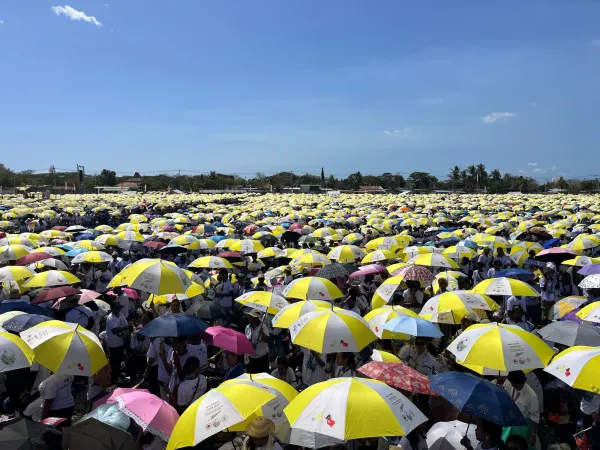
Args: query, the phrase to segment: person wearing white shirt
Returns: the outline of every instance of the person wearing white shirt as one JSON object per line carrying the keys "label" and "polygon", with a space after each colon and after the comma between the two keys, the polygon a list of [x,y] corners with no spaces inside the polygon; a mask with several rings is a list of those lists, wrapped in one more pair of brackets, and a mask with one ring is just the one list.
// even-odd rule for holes
{"label": "person wearing white shirt", "polygon": [[277,357],[277,368],[271,372],[271,376],[286,382],[295,388],[297,382],[294,370],[290,367],[288,362],[285,357]]}
{"label": "person wearing white shirt", "polygon": [[326,359],[325,355],[321,354],[303,347],[301,349],[303,353],[302,376],[302,383],[306,386],[311,386],[315,384],[326,380],[327,376],[326,367]]}
{"label": "person wearing white shirt", "polygon": [[125,342],[126,332],[129,328],[126,318],[120,313],[121,307],[120,303],[114,301],[111,306],[111,313],[107,316],[106,323],[106,334],[112,375],[114,380],[120,379],[121,371],[121,363],[123,362],[124,356]]}
{"label": "person wearing white shirt", "polygon": [[524,313],[526,314],[527,312],[527,304],[525,299],[521,297],[514,296],[510,296],[506,302],[506,316],[507,318],[515,305],[520,305],[522,308]]}
{"label": "person wearing white shirt", "polygon": [[167,356],[171,351],[171,347],[166,344],[163,338],[154,338],[151,342],[147,355],[147,366],[144,376],[149,382],[149,391],[159,397],[168,398],[166,391],[170,378],[170,375],[166,368],[164,363],[160,356],[163,351]]}
{"label": "person wearing white shirt", "polygon": [[441,362],[429,353],[427,346],[427,341],[421,337],[416,337],[414,341],[414,345],[407,343],[401,349],[398,356],[405,364],[425,375],[430,376],[436,373],[442,373],[448,371],[448,368]]}
{"label": "person wearing white shirt", "polygon": [[39,386],[40,397],[43,401],[41,420],[50,417],[62,418],[67,419],[66,426],[70,426],[75,404],[71,389],[74,377],[70,375],[63,375],[53,374],[42,382]]}
{"label": "person wearing white shirt", "polygon": [[490,249],[487,247],[485,247],[482,254],[477,258],[477,262],[478,264],[482,264],[484,269],[489,269],[490,257]]}
{"label": "person wearing white shirt", "polygon": [[477,262],[477,268],[472,273],[472,281],[474,286],[476,285],[487,278],[487,273],[486,273],[484,264],[480,262]]}
{"label": "person wearing white shirt", "polygon": [[249,323],[246,327],[245,331],[245,335],[255,349],[255,354],[251,355],[248,355],[249,361],[246,368],[248,373],[254,374],[258,373],[269,372],[269,348],[268,344],[269,334],[268,327],[261,318],[262,316],[261,312],[255,309],[249,312],[247,315]]}
{"label": "person wearing white shirt", "polygon": [[553,305],[556,300],[556,292],[555,273],[551,268],[545,267],[543,274],[539,284],[540,288],[541,310],[542,321],[546,319],[548,315],[549,310]]}
{"label": "person wearing white shirt", "polygon": [[508,373],[508,377],[503,386],[523,415],[526,420],[529,429],[527,438],[530,446],[534,446],[537,438],[537,430],[540,419],[539,403],[534,390],[527,383],[526,375],[521,371],[513,371]]}
{"label": "person wearing white shirt", "polygon": [[200,364],[198,358],[192,357],[187,359],[183,367],[185,377],[178,386],[177,391],[177,411],[181,414],[197,399],[201,397],[207,390],[207,380],[205,376],[200,373]]}
{"label": "person wearing white shirt", "polygon": [[408,281],[407,284],[408,288],[403,292],[404,306],[416,312],[420,312],[423,304],[424,296],[423,292],[419,288],[419,283],[415,281]]}
{"label": "person wearing white shirt", "polygon": [[107,286],[112,279],[114,275],[107,268],[106,264],[101,264],[99,269],[94,273],[95,287],[95,291],[101,293],[105,293],[107,290]]}
{"label": "person wearing white shirt", "polygon": [[493,267],[490,268],[487,273],[487,279],[496,277],[496,274],[501,271],[502,267],[502,263],[501,260],[496,258],[493,263]]}
{"label": "person wearing white shirt", "polygon": [[206,344],[202,340],[199,336],[190,336],[188,339],[188,344],[192,346],[195,350],[198,355],[198,357],[200,364],[200,372],[203,372],[208,366],[208,353]]}
{"label": "person wearing white shirt", "polygon": [[175,401],[175,390],[184,378],[183,366],[188,358],[198,356],[194,347],[186,343],[185,338],[177,337],[172,339],[173,348],[171,350],[168,355],[160,349],[160,357],[166,370],[169,374],[168,391],[171,400]]}

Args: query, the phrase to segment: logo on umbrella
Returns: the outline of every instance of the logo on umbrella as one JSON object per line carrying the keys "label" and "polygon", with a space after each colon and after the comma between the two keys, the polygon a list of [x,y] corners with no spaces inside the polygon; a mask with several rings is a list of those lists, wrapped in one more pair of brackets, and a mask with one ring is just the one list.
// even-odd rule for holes
{"label": "logo on umbrella", "polygon": [[4,364],[8,366],[15,364],[16,358],[16,357],[13,351],[9,349],[3,349],[1,353],[0,354],[0,361]]}

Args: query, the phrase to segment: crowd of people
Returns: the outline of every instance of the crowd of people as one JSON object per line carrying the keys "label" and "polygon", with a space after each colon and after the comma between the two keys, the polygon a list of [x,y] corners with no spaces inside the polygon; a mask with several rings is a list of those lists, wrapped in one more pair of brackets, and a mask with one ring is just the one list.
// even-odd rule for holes
{"label": "crowd of people", "polygon": [[[580,288],[582,267],[600,264],[594,257],[600,249],[598,205],[594,198],[470,196],[311,196],[305,195],[231,196],[223,206],[224,197],[141,195],[133,196],[92,196],[45,200],[0,196],[3,219],[0,223],[0,328],[18,312],[79,325],[97,336],[109,363],[89,378],[55,373],[36,361],[28,368],[0,372],[3,414],[41,422],[51,418],[63,419],[58,428],[62,431],[96,408],[95,404],[118,388],[144,389],[171,405],[181,415],[210,390],[246,374],[268,374],[301,391],[336,377],[364,377],[360,369],[388,354],[426,377],[448,372],[465,372],[487,379],[503,387],[526,420],[525,427],[504,427],[487,420],[473,420],[471,439],[465,435],[454,449],[537,448],[600,448],[600,394],[574,388],[541,369],[484,372],[463,365],[449,349],[472,325],[497,323],[515,326],[538,337],[557,353],[571,346],[545,337],[539,331],[556,321],[583,322],[574,313],[600,299],[600,288]],[[290,329],[277,326],[278,311],[248,305],[236,300],[254,292],[270,292],[292,304],[300,298],[287,296],[291,286],[308,277],[328,280],[343,294],[331,300],[331,305],[364,319],[379,338],[355,352],[321,352],[296,344]],[[360,447],[428,449],[428,430],[437,423],[462,419],[455,410],[435,396],[402,391],[428,419],[405,436],[376,436],[335,445],[336,449]],[[486,296],[490,308],[464,308],[449,320],[434,320],[423,307],[448,292],[471,292],[476,286],[499,277],[520,280],[539,295],[512,293]],[[238,352],[215,345],[203,332],[155,337],[143,332],[152,322],[169,315],[195,316],[208,324],[240,332],[251,345],[253,352]],[[132,265],[152,259],[183,270],[197,290],[162,295],[131,286],[123,275]],[[240,433],[222,432],[199,444],[196,448],[277,449],[297,447],[278,434],[272,421],[259,415]],[[440,332],[439,336],[416,334],[385,338],[370,321],[381,308],[390,308],[399,316],[427,318]],[[33,274],[58,271],[72,274],[78,282],[30,287],[26,279],[10,278],[14,267],[25,267]],[[167,449],[165,437],[139,429],[132,432],[138,449]],[[393,281],[404,267],[426,267],[432,278]],[[422,263],[417,257],[437,254],[450,264]],[[55,435],[38,441],[39,448],[53,448]],[[42,296],[68,284],[72,289],[47,299]],[[48,253],[24,266],[20,259],[38,253]],[[208,256],[227,263],[193,264]],[[100,262],[85,257],[89,252],[102,253]],[[43,326],[41,318],[30,325]],[[306,295],[302,300],[320,300]],[[338,255],[354,251],[352,257]]]}

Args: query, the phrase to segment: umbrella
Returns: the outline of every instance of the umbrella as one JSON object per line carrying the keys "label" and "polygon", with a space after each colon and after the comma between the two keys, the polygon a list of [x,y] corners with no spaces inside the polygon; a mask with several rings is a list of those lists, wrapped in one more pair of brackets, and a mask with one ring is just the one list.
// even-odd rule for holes
{"label": "umbrella", "polygon": [[12,245],[0,246],[0,262],[15,261],[30,253],[32,251],[29,247],[21,245],[14,244]]}
{"label": "umbrella", "polygon": [[384,351],[374,349],[372,354],[371,357],[372,361],[385,362],[389,362],[400,363],[401,361],[397,356],[391,353]]}
{"label": "umbrella", "polygon": [[120,396],[127,393],[132,392],[149,392],[145,389],[127,388],[117,388],[109,394],[105,396],[93,403],[93,410],[101,405],[118,403],[116,399]]}
{"label": "umbrella", "polygon": [[133,436],[130,432],[133,428],[129,417],[119,410],[118,405],[114,404],[100,406],[80,419],[76,424],[63,430],[63,448],[72,449],[101,450],[135,450],[136,448]]}
{"label": "umbrella", "polygon": [[339,263],[353,263],[356,261],[365,257],[365,252],[359,247],[352,245],[344,245],[335,248],[329,252],[327,256],[329,259],[337,261]]}
{"label": "umbrella", "polygon": [[[122,292],[129,298],[134,300],[138,300],[140,297],[138,293],[135,289],[127,287],[121,287]],[[118,295],[111,290],[106,293],[106,295],[112,296],[116,296]],[[82,292],[84,291],[83,289]]]}
{"label": "umbrella", "polygon": [[459,291],[446,292],[429,299],[423,306],[419,316],[431,322],[453,324],[459,324],[463,317],[471,313],[474,309],[492,311],[496,310],[500,307],[487,296],[466,291],[457,290]]}
{"label": "umbrella", "polygon": [[526,421],[516,404],[502,387],[495,385],[486,380],[467,373],[449,372],[434,375],[430,378],[431,388],[448,401],[462,413],[477,417],[504,427],[523,425]]}
{"label": "umbrella", "polygon": [[548,318],[551,320],[559,320],[564,318],[568,314],[574,311],[581,306],[588,301],[587,297],[583,296],[570,296],[562,299],[556,302],[551,308],[548,313]]}
{"label": "umbrella", "polygon": [[52,429],[52,427],[21,417],[17,417],[8,421],[0,422],[0,441],[2,444],[2,450],[35,450],[39,448],[33,441],[41,435],[45,430]]}
{"label": "umbrella", "polygon": [[599,289],[600,287],[600,274],[594,274],[592,275],[587,276],[577,285],[583,289]]}
{"label": "umbrella", "polygon": [[164,254],[168,254],[175,255],[187,252],[187,248],[183,246],[174,244],[169,244],[169,245],[161,247],[158,251]]}
{"label": "umbrella", "polygon": [[164,262],[158,259],[142,259],[125,268],[109,283],[108,287],[117,287],[114,285],[124,285],[146,292],[158,295],[185,293],[187,289],[191,286],[192,282],[183,270],[178,267],[173,263]]}
{"label": "umbrella", "polygon": [[273,317],[272,321],[273,327],[280,328],[290,328],[293,323],[300,317],[319,308],[331,308],[331,303],[324,301],[312,300],[310,301],[301,301],[290,304],[282,309]]}
{"label": "umbrella", "polygon": [[312,385],[299,394],[284,410],[292,428],[291,443],[311,448],[321,448],[336,442],[372,437],[389,436],[405,436],[427,419],[409,400],[396,390],[377,380],[340,377]]}
{"label": "umbrella", "polygon": [[22,314],[10,319],[3,324],[3,328],[8,331],[19,333],[43,322],[51,320],[49,317],[35,314]]}
{"label": "umbrella", "polygon": [[482,281],[475,286],[472,290],[473,293],[484,294],[490,296],[496,295],[519,296],[525,296],[538,297],[539,293],[525,282],[510,278],[502,277],[500,278],[492,278]]}
{"label": "umbrella", "polygon": [[30,367],[35,355],[29,346],[19,337],[7,332],[0,332],[0,373],[6,372],[18,369]]}
{"label": "umbrella", "polygon": [[364,257],[361,261],[362,264],[370,264],[382,261],[385,261],[398,258],[398,256],[393,252],[389,250],[375,250]]}
{"label": "umbrella", "polygon": [[460,267],[457,263],[446,256],[442,254],[436,253],[429,253],[417,255],[409,260],[407,264],[412,264],[417,265],[433,267],[442,267],[447,269],[452,268],[458,268]]}
{"label": "umbrella", "polygon": [[492,323],[494,324],[476,324],[469,327],[446,348],[455,355],[457,362],[470,368],[476,367],[508,372],[518,370],[536,369],[545,367],[554,354],[554,350],[546,344],[539,338],[517,326]]}
{"label": "umbrella", "polygon": [[210,320],[218,318],[222,316],[222,311],[218,303],[213,301],[199,300],[195,300],[192,304],[185,312],[186,315],[194,315],[202,319],[206,320]]}
{"label": "umbrella", "polygon": [[348,276],[357,270],[356,266],[350,264],[338,263],[332,263],[334,264],[329,264],[320,269],[315,276],[326,279],[331,280],[338,277],[344,277]]}
{"label": "umbrella", "polygon": [[128,392],[116,397],[120,410],[135,421],[143,430],[160,437],[163,441],[168,441],[172,431],[180,416],[175,409],[165,401],[154,395],[148,392],[136,391],[138,392]]}
{"label": "umbrella", "polygon": [[437,338],[444,335],[436,325],[424,319],[406,316],[400,316],[391,320],[384,325],[383,329],[393,332],[406,334],[412,336],[417,336]]}
{"label": "umbrella", "polygon": [[397,317],[406,316],[413,317],[417,317],[416,313],[409,309],[401,306],[395,306],[385,305],[381,307],[374,309],[365,315],[364,319],[365,319],[376,336],[381,339],[399,339],[406,340],[409,338],[406,334],[392,332],[384,329],[384,325],[391,320]]}
{"label": "umbrella", "polygon": [[545,249],[549,249],[556,246],[560,244],[560,239],[557,238],[553,238],[545,242],[542,246]]}
{"label": "umbrella", "polygon": [[585,266],[578,271],[577,273],[581,275],[587,276],[588,275],[600,274],[600,264],[591,264],[586,266]]}
{"label": "umbrella", "polygon": [[476,439],[475,432],[476,427],[472,427],[468,424],[458,421],[451,421],[449,422],[437,422],[431,427],[427,433],[426,439],[428,450],[463,450],[464,448],[460,442],[466,435],[474,448],[478,448],[478,440]]}
{"label": "umbrella", "polygon": [[232,329],[219,326],[208,327],[205,331],[206,341],[209,344],[237,354],[255,354],[254,348],[245,335]]}
{"label": "umbrella", "polygon": [[496,273],[495,278],[505,277],[506,278],[511,278],[526,282],[534,281],[535,275],[531,270],[522,269],[510,268],[506,269],[500,271]]}
{"label": "umbrella", "polygon": [[40,324],[21,332],[21,338],[35,351],[35,361],[54,372],[65,375],[90,376],[96,373],[108,363],[101,344],[98,338],[95,334],[76,324],[61,322],[54,319]]}
{"label": "umbrella", "polygon": [[535,256],[535,259],[541,261],[546,262],[550,262],[559,263],[566,260],[570,259],[578,255],[575,251],[563,248],[551,248],[542,251]]}
{"label": "umbrella", "polygon": [[89,249],[83,248],[73,248],[63,255],[67,257],[73,258],[83,253],[90,251]]}
{"label": "umbrella", "polygon": [[65,297],[81,293],[81,291],[77,289],[70,286],[60,286],[55,288],[54,288],[43,291],[33,299],[32,304],[37,304],[52,300],[54,300]]}
{"label": "umbrella", "polygon": [[132,240],[125,240],[118,243],[118,248],[119,248],[131,253],[144,253],[145,249],[144,245],[140,242],[139,242]]}
{"label": "umbrella", "polygon": [[156,318],[151,321],[139,331],[139,334],[150,338],[159,337],[179,337],[193,335],[197,334],[208,329],[208,324],[196,316],[180,314],[168,314]]}
{"label": "umbrella", "polygon": [[358,352],[378,338],[371,330],[368,323],[361,317],[355,313],[337,308],[335,310],[323,308],[319,308],[302,316],[290,326],[291,339],[294,344],[322,353],[353,352]]}
{"label": "umbrella", "polygon": [[52,258],[52,255],[45,252],[32,252],[16,260],[15,265],[18,266],[24,266],[29,265],[42,260]]}
{"label": "umbrella", "polygon": [[4,323],[12,318],[26,313],[22,311],[11,311],[0,314],[0,327],[2,327]]}
{"label": "umbrella", "polygon": [[151,241],[147,242],[144,242],[143,245],[145,247],[155,249],[160,249],[166,246],[167,245],[163,242],[159,241]]}
{"label": "umbrella", "polygon": [[90,251],[88,252],[80,253],[72,259],[71,264],[94,263],[109,263],[113,261],[113,257],[107,253],[100,251]]}
{"label": "umbrella", "polygon": [[435,277],[430,271],[425,268],[421,266],[413,265],[408,265],[397,270],[392,273],[393,277],[399,276],[403,276],[404,280],[421,281],[427,283],[433,281]]}
{"label": "umbrella", "polygon": [[230,428],[230,431],[244,431],[249,423],[253,421],[256,417],[262,416],[267,418],[277,425],[283,424],[287,420],[282,411],[299,393],[289,384],[266,373],[258,374],[244,374],[234,379],[225,381],[225,385],[236,383],[242,383],[246,385],[256,385],[261,388],[263,387],[270,388],[272,393],[276,394],[276,398],[264,405],[245,421]]}
{"label": "umbrella", "polygon": [[577,316],[577,314],[580,310],[580,308],[577,308],[564,315],[560,320],[563,321],[570,321],[578,323],[582,323],[583,321],[582,319]]}
{"label": "umbrella", "polygon": [[370,264],[363,266],[359,267],[358,271],[353,272],[349,277],[350,278],[360,277],[372,274],[375,274],[387,271],[386,267],[381,265],[375,264]]}
{"label": "umbrella", "polygon": [[593,302],[580,309],[576,314],[579,318],[585,321],[597,323],[600,323],[600,301],[596,301],[598,302]]}
{"label": "umbrella", "polygon": [[587,324],[582,324],[566,321],[551,323],[538,331],[539,334],[544,340],[565,345],[569,347],[578,345],[593,346],[600,346],[600,328]]}
{"label": "umbrella", "polygon": [[0,268],[0,283],[15,282],[30,278],[36,274],[30,269],[24,267],[14,266],[8,266]]}
{"label": "umbrella", "polygon": [[190,264],[189,263],[188,268],[196,268],[219,269],[233,269],[233,266],[230,262],[223,258],[212,256],[204,256],[206,257],[201,257],[195,260]]}
{"label": "umbrella", "polygon": [[380,362],[372,361],[356,370],[369,378],[381,381],[395,388],[410,392],[428,395],[438,395],[431,390],[429,377],[402,363],[386,362]]}
{"label": "umbrella", "polygon": [[236,425],[246,420],[256,413],[258,409],[277,398],[275,390],[262,384],[238,382],[234,383],[223,383],[218,387],[209,391],[189,406],[181,416],[174,428],[168,443],[167,450],[172,450],[187,447],[192,447],[213,435]]}
{"label": "umbrella", "polygon": [[600,394],[600,384],[598,380],[598,374],[600,370],[600,348],[596,347],[582,346],[576,346],[567,349],[557,355],[552,361],[543,371],[547,372],[572,387],[597,394]]}
{"label": "umbrella", "polygon": [[304,300],[322,300],[331,301],[344,296],[337,286],[327,279],[316,277],[306,277],[295,280],[285,287],[281,294],[285,297],[288,298]]}
{"label": "umbrella", "polygon": [[80,283],[80,279],[68,272],[57,270],[51,270],[34,275],[32,278],[28,279],[24,286],[29,289],[36,288],[40,288],[69,285]]}
{"label": "umbrella", "polygon": [[235,299],[235,301],[246,307],[257,309],[263,312],[266,312],[270,314],[277,314],[283,307],[290,305],[285,298],[271,292],[261,291],[252,291],[254,292],[249,292]]}

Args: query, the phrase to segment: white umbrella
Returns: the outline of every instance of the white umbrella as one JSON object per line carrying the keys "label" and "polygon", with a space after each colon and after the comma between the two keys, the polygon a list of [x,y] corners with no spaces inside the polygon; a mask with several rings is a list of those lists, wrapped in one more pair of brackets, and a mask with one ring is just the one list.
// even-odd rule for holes
{"label": "white umbrella", "polygon": [[600,274],[594,274],[586,277],[582,280],[578,286],[582,288],[583,289],[596,289],[600,288]]}
{"label": "white umbrella", "polygon": [[452,421],[448,422],[439,422],[434,424],[427,433],[426,438],[428,450],[465,450],[460,442],[465,435],[469,439],[473,448],[477,447],[479,442],[475,436],[476,425],[457,421]]}

